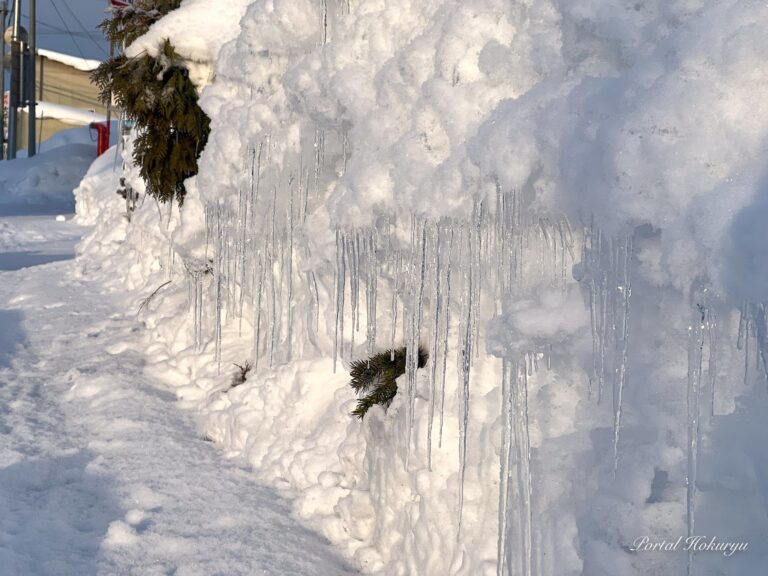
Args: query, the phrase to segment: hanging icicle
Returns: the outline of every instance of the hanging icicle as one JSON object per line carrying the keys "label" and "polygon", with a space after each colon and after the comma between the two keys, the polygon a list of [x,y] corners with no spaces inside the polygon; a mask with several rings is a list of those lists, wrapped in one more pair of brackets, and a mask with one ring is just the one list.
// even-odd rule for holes
{"label": "hanging icicle", "polygon": [[616,479],[619,460],[619,447],[624,390],[626,379],[630,315],[631,281],[632,237],[628,237],[616,243],[617,291],[616,298],[617,302],[616,307],[621,325],[621,329],[616,340],[617,345],[616,356],[617,361],[616,374],[614,385],[614,424],[613,447],[613,474]]}
{"label": "hanging icicle", "polygon": [[513,575],[529,576],[533,573],[532,492],[530,444],[528,406],[528,390],[529,360],[533,363],[533,358],[525,356],[519,362],[503,358],[502,373],[502,437],[500,457],[499,530],[497,548],[497,576]]}
{"label": "hanging icicle", "polygon": [[[687,470],[687,516],[687,527],[688,537],[695,536],[695,510],[697,487],[699,434],[700,422],[700,397],[703,350],[708,310],[702,302],[694,302],[692,313],[693,317],[689,329],[688,366],[687,383],[687,423],[688,445]],[[694,552],[692,548],[688,551],[687,566],[687,576],[693,576]]]}

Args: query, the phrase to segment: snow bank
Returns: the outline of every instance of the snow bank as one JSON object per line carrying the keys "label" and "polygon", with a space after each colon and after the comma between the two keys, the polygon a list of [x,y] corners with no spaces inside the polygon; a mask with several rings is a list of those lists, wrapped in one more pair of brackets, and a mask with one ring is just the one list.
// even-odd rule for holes
{"label": "snow bank", "polygon": [[78,184],[96,155],[96,148],[90,137],[88,129],[75,128],[63,131],[43,143],[40,152],[35,158],[26,159],[24,150],[14,161],[3,161],[0,165],[0,210],[6,215],[16,213],[25,205],[30,205],[45,209],[49,213],[68,213],[73,211],[73,197],[72,192]]}
{"label": "snow bank", "polygon": [[[116,178],[96,169],[77,191],[83,219],[100,223],[83,245],[85,266],[115,290],[132,289],[151,341],[148,370],[166,379],[186,405],[199,412],[201,433],[252,464],[257,476],[294,494],[297,514],[345,550],[365,572],[390,575],[583,574],[599,576],[681,573],[692,563],[697,574],[754,573],[766,560],[765,447],[750,440],[762,433],[766,346],[765,183],[760,166],[768,133],[764,28],[768,7],[756,2],[691,0],[626,3],[613,0],[313,2],[302,0],[253,0],[211,13],[189,0],[130,49],[153,51],[166,36],[191,60],[214,60],[215,81],[201,94],[213,131],[182,210],[144,201],[129,225],[113,195]],[[356,403],[345,374],[349,361],[395,345],[415,350],[420,342],[431,354],[425,370],[409,369],[388,412],[375,407],[362,423],[349,417]],[[750,543],[749,552],[735,555],[633,552],[639,537],[674,540],[691,533]],[[253,366],[246,383],[231,389],[231,375],[248,360]]]}

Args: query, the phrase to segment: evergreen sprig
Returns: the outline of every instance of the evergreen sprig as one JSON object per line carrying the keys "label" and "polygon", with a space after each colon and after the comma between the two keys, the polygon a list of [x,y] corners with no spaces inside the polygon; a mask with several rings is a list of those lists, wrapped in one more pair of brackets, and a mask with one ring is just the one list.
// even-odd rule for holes
{"label": "evergreen sprig", "polygon": [[[407,349],[403,347],[398,349],[378,353],[369,358],[352,361],[350,368],[350,385],[358,395],[365,394],[365,396],[359,398],[357,406],[351,414],[362,419],[370,408],[375,405],[382,405],[385,409],[389,407],[397,393],[398,388],[396,379],[406,372]],[[419,346],[418,355],[418,367],[422,368],[426,365],[428,358],[428,353],[425,348]]]}
{"label": "evergreen sprig", "polygon": [[[111,58],[99,66],[92,74],[92,80],[99,87],[101,99],[106,103],[113,98],[116,102],[136,124],[138,136],[135,143],[133,157],[147,186],[147,193],[163,202],[177,200],[181,205],[186,192],[184,181],[198,172],[197,160],[207,141],[210,130],[210,121],[198,104],[198,94],[190,78],[184,61],[175,51],[170,41],[166,40],[156,58],[145,54],[132,58],[121,55]],[[131,8],[117,11],[100,26],[114,44],[126,43],[134,40],[146,32],[151,24],[180,4],[180,0],[140,0]]]}
{"label": "evergreen sprig", "polygon": [[168,13],[180,6],[182,0],[136,0],[132,5],[120,8],[112,8],[111,17],[102,22],[98,27],[103,31],[113,46],[126,46],[147,32],[151,25]]}

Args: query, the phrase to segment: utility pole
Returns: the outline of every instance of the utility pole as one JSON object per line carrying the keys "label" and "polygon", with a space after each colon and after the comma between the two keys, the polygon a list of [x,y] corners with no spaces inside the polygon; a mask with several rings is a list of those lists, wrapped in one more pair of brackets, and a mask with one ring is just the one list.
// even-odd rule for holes
{"label": "utility pole", "polygon": [[37,151],[36,116],[36,19],[36,0],[29,0],[29,29],[28,58],[29,62],[27,75],[28,91],[28,157],[35,156]]}
{"label": "utility pole", "polygon": [[21,63],[23,56],[23,52],[21,48],[20,30],[21,26],[20,22],[21,18],[21,0],[14,0],[14,12],[11,47],[11,83],[9,113],[9,126],[8,159],[15,159],[17,148],[18,108],[20,104],[21,94],[21,85],[22,68]]}
{"label": "utility pole", "polygon": [[0,0],[0,36],[3,36],[0,39],[0,161],[5,158],[4,146],[5,144],[5,104],[4,100],[5,90],[5,41],[4,34],[6,25],[8,8],[7,4],[7,0]]}

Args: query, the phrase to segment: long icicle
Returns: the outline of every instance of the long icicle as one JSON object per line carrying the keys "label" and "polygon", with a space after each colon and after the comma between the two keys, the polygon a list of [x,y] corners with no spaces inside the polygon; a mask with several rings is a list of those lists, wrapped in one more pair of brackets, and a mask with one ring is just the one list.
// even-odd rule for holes
{"label": "long icicle", "polygon": [[707,327],[709,354],[708,361],[708,374],[711,398],[710,405],[710,422],[714,419],[716,412],[716,393],[718,369],[718,363],[717,363],[719,348],[718,329],[718,319],[714,309],[710,309],[707,321]]}
{"label": "long icicle", "polygon": [[221,352],[222,330],[222,299],[223,281],[222,277],[223,269],[223,246],[224,242],[223,237],[223,230],[221,220],[221,204],[217,202],[216,209],[216,252],[217,264],[215,273],[216,275],[216,303],[215,326],[215,357],[217,365],[217,374],[220,374],[221,368]]}
{"label": "long icicle", "polygon": [[445,316],[443,336],[441,340],[443,344],[442,354],[441,377],[441,396],[440,419],[438,447],[442,448],[445,401],[445,393],[447,362],[449,349],[448,344],[449,340],[451,308],[451,273],[452,253],[454,238],[454,227],[451,221],[447,258],[446,283],[445,307],[444,318]]}
{"label": "long icicle", "polygon": [[441,310],[440,302],[441,288],[441,230],[439,224],[436,228],[436,233],[434,253],[434,271],[433,314],[433,322],[432,339],[430,355],[430,389],[428,431],[427,435],[428,455],[428,469],[432,471],[432,434],[435,410],[437,388],[436,375],[436,369],[438,361],[440,316]]}
{"label": "long icicle", "polygon": [[523,570],[523,575],[528,576],[532,575],[532,490],[528,400],[528,370],[524,359],[522,372],[520,378],[516,377],[513,381],[516,387],[514,394],[515,440],[517,447],[518,470],[520,503],[519,507],[521,530]]}
{"label": "long icicle", "polygon": [[630,314],[632,242],[631,237],[627,237],[623,242],[618,243],[617,254],[617,265],[621,265],[622,279],[620,288],[621,292],[622,331],[619,349],[617,353],[619,362],[616,386],[614,421],[613,454],[613,474],[615,479],[617,475],[619,458],[619,446],[623,405],[623,397],[627,368],[628,342]]}
{"label": "long icicle", "polygon": [[[705,325],[707,320],[707,310],[702,303],[697,303],[693,311],[693,317],[689,332],[687,388],[688,453],[687,460],[687,534],[689,538],[695,536],[695,507],[697,487],[699,428],[700,406],[699,408],[702,363]],[[687,567],[687,575],[692,576],[694,564],[694,551],[692,547],[688,550]]]}
{"label": "long icicle", "polygon": [[513,404],[511,383],[513,368],[513,363],[504,358],[502,369],[502,397],[501,408],[502,420],[500,457],[499,505],[498,518],[499,526],[497,548],[497,576],[505,576],[505,570],[508,561],[506,552],[507,548],[509,507],[510,474],[512,436],[513,432],[512,421]]}
{"label": "long icicle", "polygon": [[[413,290],[415,300],[411,312],[412,317],[410,323],[409,344],[406,351],[406,355],[408,390],[407,434],[406,453],[406,467],[409,462],[413,429],[417,383],[417,371],[419,363],[419,356],[420,334],[423,312],[423,300],[426,270],[427,229],[425,221],[421,225],[420,244],[419,270],[420,269],[418,289]],[[420,228],[416,224],[416,229]]]}
{"label": "long icicle", "polygon": [[462,528],[464,497],[464,488],[466,473],[468,429],[470,404],[469,392],[470,388],[470,377],[473,349],[473,336],[475,304],[474,299],[475,265],[475,259],[474,252],[477,248],[474,236],[476,229],[475,224],[477,217],[477,203],[473,211],[473,225],[468,226],[467,273],[467,291],[464,303],[465,310],[463,342],[461,348],[460,372],[461,382],[459,457],[460,465],[459,475],[458,536],[460,536]]}

